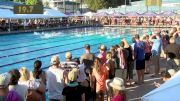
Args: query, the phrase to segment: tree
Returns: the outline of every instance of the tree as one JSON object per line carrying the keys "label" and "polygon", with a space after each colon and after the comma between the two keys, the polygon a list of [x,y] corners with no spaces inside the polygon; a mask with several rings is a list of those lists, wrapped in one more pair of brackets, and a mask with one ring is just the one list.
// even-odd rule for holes
{"label": "tree", "polygon": [[90,10],[95,11],[99,10],[97,9],[107,8],[108,7],[108,3],[107,0],[85,0],[85,2]]}
{"label": "tree", "polygon": [[18,2],[25,3],[25,0],[13,0],[14,2]]}
{"label": "tree", "polygon": [[[125,5],[125,0],[85,0],[85,2],[83,3],[87,4],[89,9],[93,11],[97,11],[99,9],[113,7],[113,8],[121,5]],[[126,0],[126,5],[129,5],[130,3],[130,1],[140,1],[138,0]],[[81,0],[76,0],[79,1]]]}
{"label": "tree", "polygon": [[42,1],[40,0],[26,0],[25,4],[26,3],[28,5],[42,5]]}
{"label": "tree", "polygon": [[43,1],[43,5],[46,7],[49,7],[49,1],[45,1],[44,3]]}

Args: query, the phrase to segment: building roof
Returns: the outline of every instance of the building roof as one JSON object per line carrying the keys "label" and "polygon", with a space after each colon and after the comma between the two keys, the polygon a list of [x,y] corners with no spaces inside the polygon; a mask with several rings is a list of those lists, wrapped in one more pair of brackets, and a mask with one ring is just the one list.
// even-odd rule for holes
{"label": "building roof", "polygon": [[[65,1],[65,4],[68,5],[79,5],[81,3],[69,1]],[[50,1],[53,2],[58,2],[58,4],[63,4],[63,1]]]}
{"label": "building roof", "polygon": [[10,1],[1,1],[0,4],[0,8],[13,9],[14,6],[17,5],[23,5],[23,3]]}
{"label": "building roof", "polygon": [[24,3],[10,1],[2,1],[1,0],[0,5],[9,6],[22,5]]}

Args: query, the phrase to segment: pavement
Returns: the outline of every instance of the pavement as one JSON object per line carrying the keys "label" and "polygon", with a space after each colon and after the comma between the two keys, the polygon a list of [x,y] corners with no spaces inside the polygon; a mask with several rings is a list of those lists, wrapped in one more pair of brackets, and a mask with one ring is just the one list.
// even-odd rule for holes
{"label": "pavement", "polygon": [[[154,66],[153,65],[149,65],[150,69],[150,74],[145,74],[145,79],[144,84],[140,85],[136,85],[136,84],[130,87],[125,88],[127,89],[126,91],[127,101],[140,101],[141,97],[151,91],[157,87],[154,86],[154,82],[160,82],[160,77],[155,78],[151,77],[149,77],[153,74],[154,68]],[[161,59],[160,62],[161,71],[165,70],[166,65],[166,61],[165,59]],[[134,80],[132,81],[137,81],[137,77],[135,71],[134,73]],[[118,76],[119,70],[117,68],[116,73],[117,78]]]}

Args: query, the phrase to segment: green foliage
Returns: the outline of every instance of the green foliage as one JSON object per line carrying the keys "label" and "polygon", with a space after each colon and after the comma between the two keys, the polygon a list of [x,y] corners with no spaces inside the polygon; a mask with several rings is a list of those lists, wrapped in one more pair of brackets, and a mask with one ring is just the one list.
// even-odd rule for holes
{"label": "green foliage", "polygon": [[12,0],[15,2],[20,2],[24,3],[26,1],[24,0]]}
{"label": "green foliage", "polygon": [[26,0],[25,4],[26,3],[28,5],[42,5],[42,1],[40,0]]}
{"label": "green foliage", "polygon": [[[99,9],[113,7],[113,8],[118,6],[123,5],[125,4],[125,0],[85,0],[85,4],[87,4],[87,6],[88,6],[90,10],[95,11],[97,11]],[[126,4],[128,5],[130,0],[128,0],[126,0]],[[140,1],[138,0],[131,0],[132,1]],[[81,0],[77,0],[79,1]]]}
{"label": "green foliage", "polygon": [[49,3],[50,2],[46,1],[42,4],[46,7],[49,7]]}
{"label": "green foliage", "polygon": [[90,10],[95,11],[99,10],[97,9],[107,8],[108,7],[108,3],[107,0],[85,0],[85,2],[88,6]]}

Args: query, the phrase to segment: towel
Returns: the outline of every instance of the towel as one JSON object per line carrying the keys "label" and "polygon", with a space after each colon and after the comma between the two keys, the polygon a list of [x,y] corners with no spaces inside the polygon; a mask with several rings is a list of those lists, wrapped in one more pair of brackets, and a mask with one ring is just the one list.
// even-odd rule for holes
{"label": "towel", "polygon": [[122,48],[118,48],[118,55],[119,61],[119,65],[121,69],[126,69],[126,64],[125,55]]}

